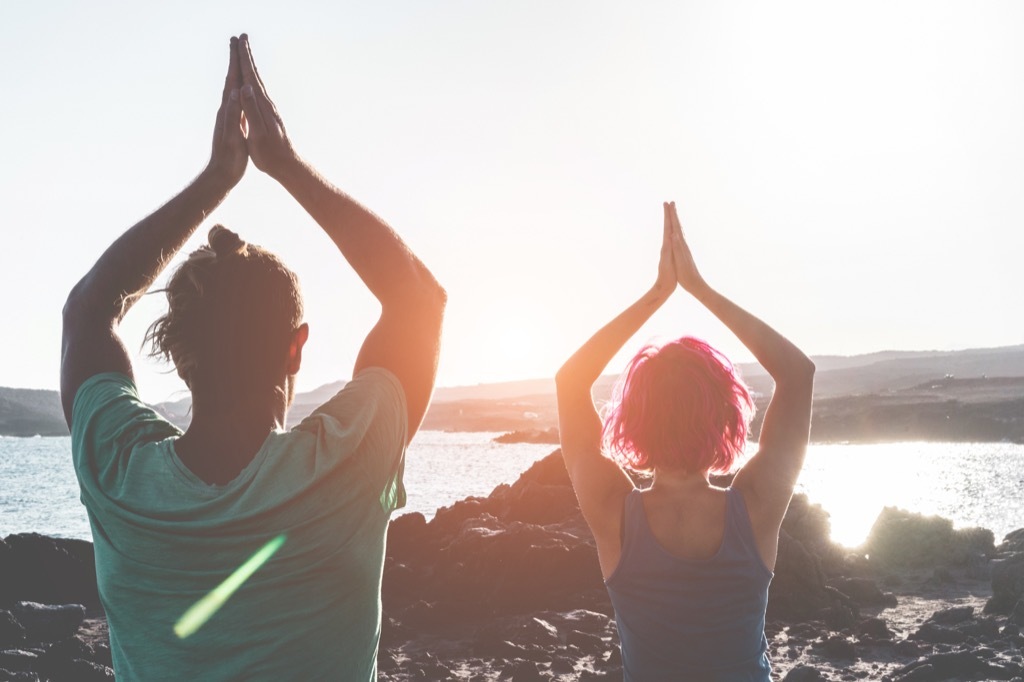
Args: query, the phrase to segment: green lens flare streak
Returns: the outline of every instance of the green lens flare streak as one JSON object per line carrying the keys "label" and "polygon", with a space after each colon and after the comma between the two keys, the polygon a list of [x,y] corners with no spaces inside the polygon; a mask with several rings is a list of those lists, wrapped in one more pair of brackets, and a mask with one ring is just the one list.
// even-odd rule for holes
{"label": "green lens flare streak", "polygon": [[174,632],[181,640],[189,637],[202,627],[249,578],[279,550],[286,540],[286,534],[281,534],[272,539],[213,590],[188,609],[174,625]]}

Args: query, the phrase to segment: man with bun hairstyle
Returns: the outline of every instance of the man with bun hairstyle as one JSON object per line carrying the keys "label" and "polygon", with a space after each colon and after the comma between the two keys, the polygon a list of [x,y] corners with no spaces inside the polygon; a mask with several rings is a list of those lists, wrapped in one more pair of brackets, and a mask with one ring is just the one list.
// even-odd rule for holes
{"label": "man with bun hairstyle", "polygon": [[[434,385],[446,291],[386,223],[321,177],[296,152],[256,70],[246,35],[230,40],[230,60],[208,165],[182,192],[116,239],[70,293],[63,312],[61,398],[72,436],[73,459],[93,533],[99,593],[107,615],[115,674],[122,680],[375,680],[381,617],[380,587],[389,514],[404,504],[404,453],[424,414]],[[148,331],[154,354],[170,359],[192,394],[192,420],[184,434],[139,399],[129,357],[118,335],[118,324],[207,216],[240,180],[250,160],[287,190],[323,229],[381,305],[381,317],[365,338],[355,363],[352,382],[290,431],[283,430],[308,334],[297,278],[277,257],[218,224],[209,231],[208,241],[179,266],[167,285],[168,310]]]}

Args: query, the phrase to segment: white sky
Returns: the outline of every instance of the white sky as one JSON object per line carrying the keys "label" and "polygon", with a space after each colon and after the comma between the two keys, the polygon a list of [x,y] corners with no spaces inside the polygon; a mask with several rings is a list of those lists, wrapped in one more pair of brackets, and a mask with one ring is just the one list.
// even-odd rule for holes
{"label": "white sky", "polygon": [[[441,2],[372,3],[1,3],[0,8],[0,313],[0,386],[57,388],[61,307],[68,291],[113,239],[185,185],[205,164],[232,34],[249,31],[261,73],[298,149],[328,177],[390,221],[447,287],[450,299],[439,384],[448,385],[550,376],[577,346],[654,281],[661,228],[661,201],[675,198],[696,257],[707,279],[812,353],[852,354],[883,349],[951,349],[1024,343],[1020,296],[1024,288],[1024,2],[918,2]],[[360,341],[377,317],[377,307],[328,240],[283,190],[251,166],[241,184],[211,218],[278,252],[302,279],[312,331],[299,390],[348,376]],[[750,358],[727,332],[680,292],[633,342],[694,332],[743,361]],[[160,401],[184,387],[149,360],[135,361],[144,397]],[[159,294],[136,306],[122,330],[132,349],[164,305]]]}

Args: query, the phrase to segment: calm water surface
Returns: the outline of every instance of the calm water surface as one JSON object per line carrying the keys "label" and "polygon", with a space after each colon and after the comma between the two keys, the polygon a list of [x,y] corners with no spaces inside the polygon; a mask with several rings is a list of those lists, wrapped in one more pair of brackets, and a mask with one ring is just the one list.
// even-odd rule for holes
{"label": "calm water surface", "polygon": [[[1024,446],[1009,444],[900,443],[861,445],[811,445],[798,489],[831,512],[834,539],[852,547],[863,540],[882,507],[887,505],[951,518],[957,526],[979,525],[993,530],[998,541],[1005,533],[1024,525]],[[70,461],[70,438],[0,438],[0,537],[17,532],[39,532],[51,535],[90,539],[90,530]],[[522,444],[504,445],[493,443],[494,433],[452,433],[423,430],[414,439],[407,457],[406,480],[409,496],[406,511],[419,511],[430,517],[436,509],[469,495],[487,495],[500,483],[511,483],[533,462],[552,451],[555,446]]]}

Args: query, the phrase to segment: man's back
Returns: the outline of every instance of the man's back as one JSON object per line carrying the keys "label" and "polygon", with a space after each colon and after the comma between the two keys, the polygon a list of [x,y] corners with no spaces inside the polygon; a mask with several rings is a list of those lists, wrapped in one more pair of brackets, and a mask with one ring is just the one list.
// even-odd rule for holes
{"label": "man's back", "polygon": [[[208,486],[184,466],[173,449],[179,431],[139,401],[130,380],[119,374],[100,374],[83,384],[75,401],[73,443],[75,461],[95,540],[99,591],[107,612],[116,674],[127,679],[373,679],[380,628],[380,585],[387,523],[391,512],[405,503],[402,482],[407,427],[404,394],[395,376],[381,368],[366,368],[335,397],[288,433],[272,433],[250,464],[225,486]],[[266,544],[281,534],[285,543],[197,632],[181,640],[172,630],[180,616]]]}

